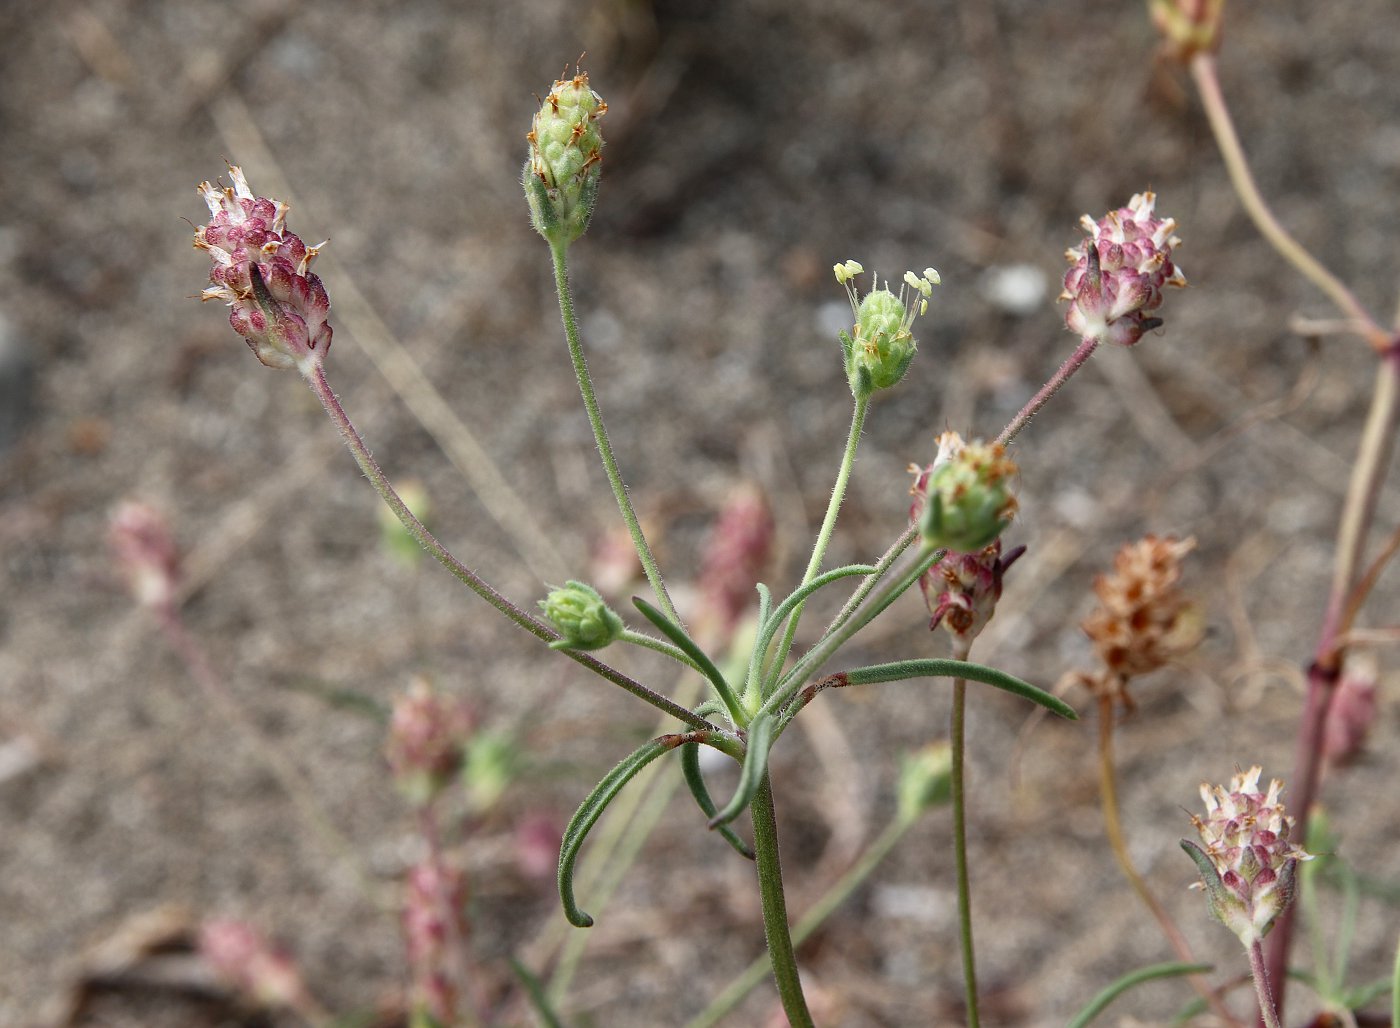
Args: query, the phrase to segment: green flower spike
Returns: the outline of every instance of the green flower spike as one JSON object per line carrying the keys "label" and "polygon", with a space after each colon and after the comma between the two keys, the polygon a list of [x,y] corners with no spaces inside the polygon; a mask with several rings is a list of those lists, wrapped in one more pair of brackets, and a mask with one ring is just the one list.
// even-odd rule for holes
{"label": "green flower spike", "polygon": [[589,86],[588,74],[579,70],[573,78],[557,80],[535,116],[528,136],[529,154],[521,177],[535,229],[552,244],[566,247],[585,232],[594,210],[601,170],[601,151],[603,140],[596,121],[607,111],[607,105]]}
{"label": "green flower spike", "polygon": [[600,594],[593,588],[581,582],[569,580],[564,587],[553,589],[539,605],[546,617],[560,634],[562,638],[550,644],[552,648],[562,649],[593,650],[603,648],[622,636],[625,626],[620,616],[607,606]]}
{"label": "green flower spike", "polygon": [[938,438],[938,455],[924,485],[925,497],[919,521],[919,530],[926,549],[945,549],[965,554],[979,552],[997,539],[1016,511],[1018,503],[1010,490],[1011,480],[1018,470],[1014,462],[1005,456],[1005,448],[999,443],[964,442],[957,432],[945,432]]}
{"label": "green flower spike", "polygon": [[837,282],[845,287],[855,316],[854,338],[843,331],[840,335],[846,370],[852,392],[858,398],[867,397],[876,390],[892,387],[902,379],[918,347],[910,330],[914,319],[926,312],[933,285],[941,282],[937,270],[926,268],[922,276],[907,271],[898,296],[886,288],[876,288],[860,299],[851,281],[865,270],[859,263],[849,260],[833,268]]}

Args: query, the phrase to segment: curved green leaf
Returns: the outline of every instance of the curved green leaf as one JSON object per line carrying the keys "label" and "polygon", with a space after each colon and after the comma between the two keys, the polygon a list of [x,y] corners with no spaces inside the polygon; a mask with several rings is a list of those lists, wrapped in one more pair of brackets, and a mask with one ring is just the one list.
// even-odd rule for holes
{"label": "curved green leaf", "polygon": [[804,602],[814,593],[824,586],[847,577],[873,574],[877,569],[872,565],[848,565],[826,572],[800,587],[784,599],[769,617],[760,620],[760,631],[754,652],[760,656],[766,653],[778,629],[796,606]]}
{"label": "curved green leaf", "polygon": [[922,677],[940,677],[961,678],[992,686],[1025,698],[1068,720],[1077,720],[1077,713],[1067,703],[1050,693],[1003,671],[973,662],[948,659],[915,659],[865,667],[831,676],[838,681],[830,682],[832,686],[858,685],[905,680]]}
{"label": "curved green leaf", "polygon": [[768,756],[773,737],[774,719],[769,716],[760,716],[753,721],[747,732],[747,747],[739,782],[734,795],[724,809],[712,816],[708,824],[710,828],[718,828],[734,820],[749,804],[761,783],[767,768]]}
{"label": "curved green leaf", "polygon": [[759,645],[757,640],[764,635],[764,629],[769,620],[772,607],[772,593],[764,583],[758,583],[756,587],[759,597],[759,604],[756,639],[750,655],[744,686],[744,702],[748,702],[751,694],[758,688],[757,683],[761,673],[763,656],[767,644]]}
{"label": "curved green leaf", "polygon": [[674,748],[674,738],[663,738],[648,741],[617,764],[594,788],[580,806],[566,828],[561,843],[558,871],[558,887],[566,918],[576,927],[592,927],[593,918],[577,907],[573,892],[573,870],[582,843],[608,805],[628,782],[650,762]]}
{"label": "curved green leaf", "polygon": [[711,681],[735,724],[742,724],[741,710],[727,681],[708,655],[693,641],[681,626],[672,620],[663,612],[642,598],[634,596],[631,601],[643,615],[684,652],[695,661],[701,671]]}
{"label": "curved green leaf", "polygon": [[1193,964],[1176,962],[1155,965],[1132,972],[1118,979],[1103,990],[1068,1024],[1066,1028],[1084,1028],[1121,994],[1140,984],[1157,979],[1210,972],[1214,968],[1208,964]]}
{"label": "curved green leaf", "polygon": [[[708,819],[714,817],[717,809],[710,795],[702,774],[699,761],[699,743],[686,743],[681,748],[681,759],[684,778],[699,806]],[[755,855],[750,846],[727,826],[721,825],[718,830],[722,837],[741,855],[750,860],[755,860]]]}

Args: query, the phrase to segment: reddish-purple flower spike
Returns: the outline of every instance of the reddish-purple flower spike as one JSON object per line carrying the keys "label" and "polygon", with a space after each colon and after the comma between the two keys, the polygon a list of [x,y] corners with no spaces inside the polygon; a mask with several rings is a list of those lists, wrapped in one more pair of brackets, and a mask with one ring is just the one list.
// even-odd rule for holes
{"label": "reddish-purple flower spike", "polygon": [[1072,266],[1064,279],[1064,290],[1059,299],[1071,301],[1066,316],[1066,326],[1081,337],[1128,346],[1138,342],[1145,333],[1163,324],[1160,318],[1150,315],[1161,306],[1163,286],[1185,287],[1187,281],[1172,260],[1172,250],[1182,242],[1173,233],[1177,223],[1172,219],[1161,219],[1154,215],[1155,193],[1134,194],[1127,207],[1111,212],[1097,222],[1085,214],[1080,220],[1089,237],[1065,254]]}
{"label": "reddish-purple flower spike", "polygon": [[461,768],[467,741],[473,726],[471,713],[460,700],[435,693],[426,679],[416,678],[407,691],[394,698],[385,755],[397,786],[415,806],[426,806],[446,787]]}
{"label": "reddish-purple flower spike", "polygon": [[161,513],[146,504],[129,500],[121,503],[111,515],[108,539],[113,558],[139,605],[158,612],[167,612],[173,608],[180,577],[180,558],[169,524]]}
{"label": "reddish-purple flower spike", "polygon": [[728,496],[712,529],[704,551],[698,585],[700,601],[696,617],[697,637],[712,642],[728,639],[742,616],[754,599],[754,583],[759,580],[772,552],[775,527],[771,512],[760,491],[751,485],[740,485]]}
{"label": "reddish-purple flower spike", "polygon": [[217,975],[260,1007],[305,1009],[311,1001],[296,964],[289,955],[268,942],[256,928],[246,922],[229,918],[207,920],[200,928],[198,946],[200,955]]}
{"label": "reddish-purple flower spike", "polygon": [[233,186],[217,187],[206,181],[197,188],[210,210],[210,221],[196,229],[194,247],[207,251],[211,258],[210,285],[203,290],[201,300],[223,300],[232,308],[229,320],[235,332],[244,337],[259,360],[270,368],[296,368],[306,376],[323,362],[334,334],[328,321],[329,299],[320,278],[308,270],[324,243],[309,247],[286,227],[287,204],[253,194],[240,167],[228,165]]}
{"label": "reddish-purple flower spike", "polygon": [[452,954],[466,937],[469,929],[464,913],[467,897],[466,881],[461,871],[431,859],[413,866],[407,874],[405,899],[402,915],[407,960],[411,982],[411,1004],[414,1011],[428,1014],[442,1024],[455,1023],[458,1015],[459,981]]}

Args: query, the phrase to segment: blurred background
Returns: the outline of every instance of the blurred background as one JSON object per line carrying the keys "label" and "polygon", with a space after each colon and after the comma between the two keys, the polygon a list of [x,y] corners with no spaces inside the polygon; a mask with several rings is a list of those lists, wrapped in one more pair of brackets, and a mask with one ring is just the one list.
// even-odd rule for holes
{"label": "blurred background", "polygon": [[[508,992],[510,955],[546,971],[562,936],[551,841],[594,780],[656,727],[651,711],[507,625],[432,563],[405,561],[381,541],[379,505],[301,382],[258,365],[217,307],[198,304],[208,262],[189,242],[206,212],[194,186],[241,164],[256,192],[291,202],[290,227],[310,243],[330,238],[319,266],[333,301],[329,378],[391,477],[421,484],[436,533],[468,564],[525,606],[568,577],[596,580],[622,610],[635,586],[615,559],[617,514],[596,460],[563,343],[545,245],[530,230],[518,178],[535,98],[579,58],[609,105],[601,199],[591,230],[569,255],[583,335],[619,461],[679,601],[688,602],[712,520],[737,488],[761,490],[777,527],[765,576],[778,592],[798,581],[845,441],[850,403],[835,335],[850,313],[829,269],[849,257],[884,277],[932,265],[942,273],[908,378],[875,403],[828,564],[873,560],[905,526],[909,463],[931,461],[937,432],[993,436],[1074,347],[1053,301],[1083,212],[1099,217],[1148,187],[1178,224],[1188,290],[1167,296],[1164,328],[1130,351],[1101,352],[1017,442],[1022,510],[1007,542],[1029,546],[975,655],[1047,687],[1093,662],[1078,624],[1117,548],[1149,531],[1198,538],[1186,577],[1210,628],[1190,663],[1141,682],[1118,735],[1125,826],[1135,858],[1205,959],[1243,974],[1236,940],[1209,921],[1179,846],[1200,780],[1225,781],[1237,765],[1288,775],[1305,666],[1326,595],[1335,522],[1372,378],[1372,356],[1353,338],[1301,339],[1289,318],[1334,313],[1260,241],[1233,196],[1188,79],[1161,62],[1144,4],[715,2],[622,0],[339,3],[69,0],[0,7],[0,1024],[263,1025],[199,990],[123,973],[150,942],[214,914],[247,918],[288,946],[322,1001],[341,1012],[389,1008],[405,972],[393,890],[415,851],[416,830],[383,767],[384,706],[418,674],[469,702],[480,725],[514,753],[509,785],[451,842],[468,870],[482,989]],[[1027,704],[974,687],[970,722],[973,874],[987,1024],[1057,1025],[1118,973],[1172,956],[1111,862],[1098,810],[1092,722],[1027,726]],[[1400,8],[1389,0],[1289,1],[1228,6],[1221,79],[1264,192],[1285,224],[1385,319],[1393,305],[1400,220]],[[580,953],[570,1024],[681,1025],[763,947],[752,875],[679,796],[669,808]],[[946,810],[929,815],[799,954],[833,1025],[959,1024],[953,879]],[[923,681],[822,696],[773,755],[792,909],[820,895],[890,818],[898,754],[946,735],[947,684]],[[164,511],[184,553],[183,616],[264,743],[297,769],[334,833],[310,825],[246,735],[216,712],[114,573],[104,541],[112,508],[134,496]],[[1369,750],[1323,792],[1347,858],[1379,880],[1399,881],[1393,657],[1380,653],[1382,703]],[[947,652],[912,594],[856,644],[842,665]],[[1393,911],[1370,903],[1358,929],[1358,978],[1383,974],[1393,948]],[[1158,1024],[1190,997],[1182,984],[1136,992],[1120,1009]],[[639,651],[615,658],[629,673],[671,689],[666,664]],[[777,1008],[766,984],[726,1024],[762,1025]],[[1376,595],[1371,624],[1394,623],[1394,577]],[[805,631],[824,625],[830,603],[813,605]],[[1395,523],[1394,487],[1382,502],[1383,531]]]}

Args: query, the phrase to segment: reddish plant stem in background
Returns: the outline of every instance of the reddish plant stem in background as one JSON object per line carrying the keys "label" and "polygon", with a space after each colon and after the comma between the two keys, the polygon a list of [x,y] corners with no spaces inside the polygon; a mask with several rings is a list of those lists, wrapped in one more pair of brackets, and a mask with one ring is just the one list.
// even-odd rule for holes
{"label": "reddish plant stem in background", "polygon": [[[1291,781],[1298,839],[1306,841],[1311,811],[1318,797],[1326,721],[1344,663],[1346,636],[1361,604],[1352,601],[1356,590],[1368,588],[1365,576],[1357,577],[1361,559],[1393,448],[1397,416],[1400,412],[1400,337],[1391,342],[1377,375],[1371,408],[1358,450],[1339,529],[1335,573],[1324,621],[1307,678],[1307,691],[1296,744],[1294,769]],[[1266,967],[1269,996],[1280,1017],[1284,1015],[1284,997],[1296,906],[1285,909],[1267,939]]]}
{"label": "reddish plant stem in background", "polygon": [[[1400,377],[1400,338],[1381,328],[1347,287],[1283,229],[1260,194],[1235,130],[1219,83],[1214,56],[1201,51],[1191,59],[1190,69],[1234,189],[1259,231],[1281,256],[1329,298],[1382,359],[1368,420],[1359,446],[1340,523],[1333,578],[1322,627],[1308,674],[1307,694],[1298,732],[1292,785],[1299,838],[1306,839],[1311,809],[1317,800],[1325,725],[1343,663],[1346,637],[1369,587],[1364,577],[1358,583],[1358,570],[1393,445]],[[1268,1023],[1262,1005],[1268,1001],[1282,1018],[1295,908],[1290,906],[1280,917],[1267,940],[1267,956],[1261,965],[1268,995],[1261,998],[1260,1024]]]}
{"label": "reddish plant stem in background", "polygon": [[1219,83],[1214,56],[1203,51],[1191,58],[1190,69],[1234,189],[1246,211],[1260,232],[1279,254],[1325,294],[1353,324],[1354,329],[1379,353],[1384,353],[1389,345],[1389,334],[1378,325],[1351,291],[1293,238],[1277,220],[1259,191],[1236,133]]}

